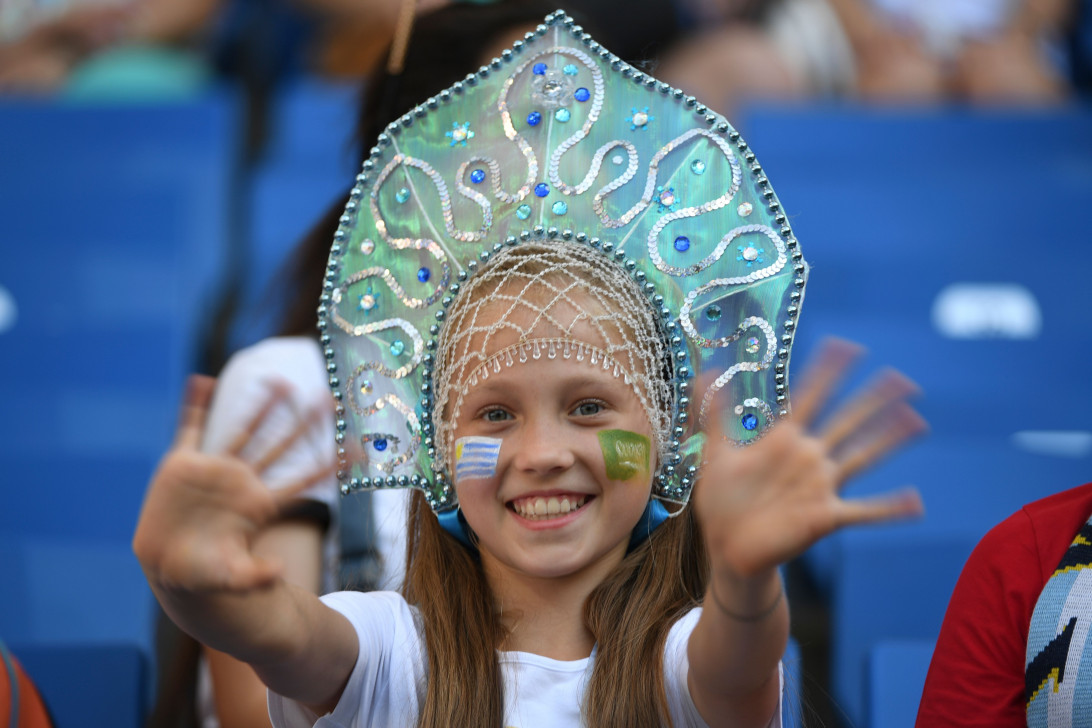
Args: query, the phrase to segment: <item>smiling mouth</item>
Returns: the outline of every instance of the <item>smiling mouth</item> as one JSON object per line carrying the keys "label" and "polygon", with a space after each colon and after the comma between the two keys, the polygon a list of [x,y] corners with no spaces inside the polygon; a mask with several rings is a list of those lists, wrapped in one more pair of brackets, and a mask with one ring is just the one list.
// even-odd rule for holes
{"label": "smiling mouth", "polygon": [[521,517],[534,521],[539,521],[562,517],[575,511],[584,506],[591,496],[573,494],[556,496],[519,498],[509,502],[508,507]]}

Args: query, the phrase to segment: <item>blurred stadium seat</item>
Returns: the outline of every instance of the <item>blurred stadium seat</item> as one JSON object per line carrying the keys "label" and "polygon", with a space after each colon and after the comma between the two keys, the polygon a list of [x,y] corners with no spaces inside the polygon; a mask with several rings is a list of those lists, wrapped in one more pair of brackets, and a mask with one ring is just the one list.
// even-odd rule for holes
{"label": "blurred stadium seat", "polygon": [[[104,687],[111,673],[95,667],[102,654],[69,651],[108,643],[124,644],[144,662],[152,647],[152,597],[129,545],[145,487],[155,463],[169,443],[182,382],[197,363],[199,332],[208,326],[227,251],[227,221],[237,154],[234,100],[217,92],[193,101],[158,104],[108,105],[6,100],[0,103],[0,167],[6,172],[0,186],[0,284],[8,304],[0,336],[0,488],[0,571],[6,585],[0,607],[0,635],[25,649],[65,645],[65,651],[40,655],[54,672],[75,659],[84,679],[50,695],[50,674],[37,676],[62,725],[136,725],[138,703],[118,695],[133,688],[126,673]],[[118,698],[117,711],[81,718],[62,707],[87,690],[101,696],[90,707]],[[30,672],[37,657],[25,657]]]}
{"label": "blurred stadium seat", "polygon": [[990,527],[1030,501],[1092,478],[1092,426],[1087,415],[1092,389],[1087,362],[1092,356],[1092,315],[1082,301],[1092,257],[1083,232],[1092,226],[1092,115],[1080,108],[1060,112],[876,111],[848,108],[753,111],[741,126],[782,199],[812,270],[798,335],[798,363],[827,334],[841,335],[866,345],[869,354],[846,388],[860,384],[878,364],[892,364],[916,380],[925,391],[917,405],[931,425],[931,436],[856,480],[846,492],[861,497],[913,483],[923,492],[927,515],[922,522],[844,532],[813,547],[803,561],[832,605],[832,693],[853,726],[868,726],[864,683],[870,649],[882,639],[935,639],[958,572],[974,544]]}
{"label": "blurred stadium seat", "polygon": [[869,669],[870,728],[913,728],[934,646],[932,641],[895,641],[878,644],[872,651]]}
{"label": "blurred stadium seat", "polygon": [[5,597],[0,602],[0,631],[11,643],[25,646],[126,644],[149,656],[152,651],[154,608],[150,590],[127,542],[82,539],[34,538],[24,536],[19,538],[0,537],[0,571],[5,581]]}
{"label": "blurred stadium seat", "polygon": [[138,648],[126,644],[78,645],[15,645],[11,649],[39,690],[53,718],[55,728],[141,728],[144,717],[144,698],[148,681],[148,665],[146,657]]}
{"label": "blurred stadium seat", "polygon": [[225,256],[230,179],[235,159],[232,99],[215,94],[187,103],[107,106],[5,101],[0,104],[0,166],[6,173],[0,192],[4,244],[0,248],[0,281],[12,309],[0,337],[0,400],[5,402],[0,427],[0,460],[6,505],[0,512],[0,533],[76,537],[86,534],[127,543],[150,468],[169,441],[183,376],[195,366],[197,333],[207,322]]}

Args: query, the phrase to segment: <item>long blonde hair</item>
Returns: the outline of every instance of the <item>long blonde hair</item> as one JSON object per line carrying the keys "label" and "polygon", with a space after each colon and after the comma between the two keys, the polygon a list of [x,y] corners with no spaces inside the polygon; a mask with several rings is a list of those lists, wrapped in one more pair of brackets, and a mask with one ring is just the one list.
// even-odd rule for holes
{"label": "long blonde hair", "polygon": [[[670,625],[702,600],[709,568],[698,524],[689,509],[663,524],[625,557],[615,572],[592,593],[584,608],[584,622],[596,641],[597,654],[582,708],[585,725],[654,728],[672,725],[665,699],[662,652]],[[428,664],[427,691],[417,724],[418,728],[447,728],[454,726],[503,727],[503,687],[496,651],[506,637],[478,556],[442,528],[421,492],[415,492],[411,503],[407,547],[407,574],[402,595],[419,610],[424,627]]]}

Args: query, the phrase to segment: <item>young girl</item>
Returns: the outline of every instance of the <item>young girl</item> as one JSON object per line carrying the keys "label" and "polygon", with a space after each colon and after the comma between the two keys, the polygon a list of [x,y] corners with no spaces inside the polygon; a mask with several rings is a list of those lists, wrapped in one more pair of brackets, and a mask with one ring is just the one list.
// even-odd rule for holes
{"label": "young girl", "polygon": [[[270,710],[275,726],[779,726],[780,660],[788,636],[788,612],[777,567],[838,527],[915,514],[921,507],[914,493],[865,502],[840,500],[841,484],[923,426],[905,400],[912,388],[889,373],[813,431],[810,426],[854,354],[847,344],[828,346],[789,414],[786,383],[788,354],[807,270],[774,194],[739,134],[695,102],[624,65],[558,13],[489,66],[407,114],[384,135],[365,166],[335,238],[320,308],[320,327],[338,412],[339,474],[344,489],[415,486],[408,528],[406,583],[401,593],[339,593],[320,598],[288,584],[250,547],[286,501],[319,474],[272,493],[241,458],[198,453],[210,381],[194,379],[176,443],[151,485],[133,543],[153,588],[171,619],[204,643],[251,664],[271,690]],[[645,187],[626,184],[644,167]]]}

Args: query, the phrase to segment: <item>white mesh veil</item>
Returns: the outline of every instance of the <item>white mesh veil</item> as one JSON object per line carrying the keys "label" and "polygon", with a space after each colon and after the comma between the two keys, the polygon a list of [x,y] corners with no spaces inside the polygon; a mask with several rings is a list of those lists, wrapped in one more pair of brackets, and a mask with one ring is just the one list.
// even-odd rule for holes
{"label": "white mesh veil", "polygon": [[489,260],[463,287],[449,309],[439,340],[434,378],[437,460],[445,463],[452,443],[451,423],[457,418],[466,392],[493,373],[539,357],[558,358],[606,370],[630,385],[648,416],[662,461],[671,423],[674,392],[671,353],[651,302],[627,271],[604,254],[586,245],[557,241],[527,243],[506,248]]}

